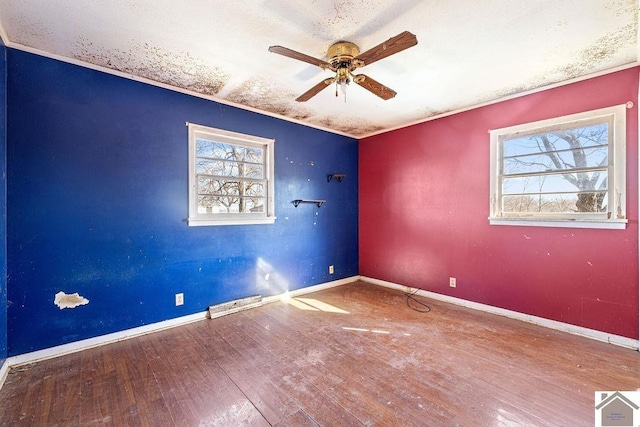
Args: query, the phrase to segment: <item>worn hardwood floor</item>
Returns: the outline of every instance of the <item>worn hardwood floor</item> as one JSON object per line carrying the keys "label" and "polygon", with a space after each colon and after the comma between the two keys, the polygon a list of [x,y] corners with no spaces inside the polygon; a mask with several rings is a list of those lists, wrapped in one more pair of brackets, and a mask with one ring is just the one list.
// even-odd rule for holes
{"label": "worn hardwood floor", "polygon": [[0,425],[38,426],[108,425],[119,426],[233,426],[237,425],[322,426],[374,425],[415,426],[593,426],[595,390],[634,390],[640,387],[640,356],[638,352],[520,322],[435,301],[427,301],[433,310],[425,314],[410,309],[402,292],[358,282],[293,299],[288,304],[280,302],[213,320],[203,321],[12,369],[0,394]]}

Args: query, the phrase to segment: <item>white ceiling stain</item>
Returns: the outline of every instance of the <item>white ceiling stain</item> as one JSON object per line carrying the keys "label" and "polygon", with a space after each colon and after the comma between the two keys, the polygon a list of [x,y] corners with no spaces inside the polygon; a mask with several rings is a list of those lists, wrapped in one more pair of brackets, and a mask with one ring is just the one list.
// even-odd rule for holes
{"label": "white ceiling stain", "polygon": [[[436,1],[404,0],[313,0],[307,3],[293,0],[239,0],[232,2],[193,0],[178,2],[171,0],[0,0],[0,32],[6,45],[97,68],[120,73],[200,95],[204,97],[354,137],[366,136],[561,82],[638,64],[638,0],[492,0],[458,0]],[[406,30],[416,35],[419,44],[357,70],[398,92],[397,97],[384,101],[356,84],[349,84],[346,98],[335,95],[335,86],[328,87],[304,104],[294,99],[324,79],[334,76],[330,71],[268,51],[268,47],[277,44],[326,61],[326,48],[338,41],[353,41],[362,52]]]}

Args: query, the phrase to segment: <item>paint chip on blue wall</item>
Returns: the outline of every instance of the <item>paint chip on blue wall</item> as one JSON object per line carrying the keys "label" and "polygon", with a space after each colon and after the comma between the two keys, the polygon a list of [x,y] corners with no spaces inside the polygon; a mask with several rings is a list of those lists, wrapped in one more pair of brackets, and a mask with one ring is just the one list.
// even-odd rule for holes
{"label": "paint chip on blue wall", "polygon": [[62,291],[55,294],[54,304],[58,306],[61,310],[65,308],[75,308],[81,305],[85,305],[89,303],[89,300],[79,295],[77,292],[73,294],[67,294]]}

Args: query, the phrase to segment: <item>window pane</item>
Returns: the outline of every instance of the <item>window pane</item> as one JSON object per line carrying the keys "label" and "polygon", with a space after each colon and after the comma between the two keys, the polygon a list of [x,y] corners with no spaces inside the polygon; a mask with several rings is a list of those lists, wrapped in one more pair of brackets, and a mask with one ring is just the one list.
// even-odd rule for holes
{"label": "window pane", "polygon": [[248,147],[225,143],[212,141],[204,139],[196,139],[196,156],[214,159],[220,159],[229,160],[237,162],[246,162],[263,164],[264,159],[264,149],[260,147]]}
{"label": "window pane", "polygon": [[265,212],[265,199],[258,197],[241,197],[200,195],[198,198],[198,213],[261,213]]}
{"label": "window pane", "polygon": [[213,160],[198,158],[197,161],[197,166],[196,173],[201,174],[213,175],[220,176],[232,176],[236,177],[239,176],[238,164],[234,162],[225,161],[221,160]]}
{"label": "window pane", "polygon": [[224,213],[235,212],[232,210],[235,206],[237,198],[226,197],[210,196],[198,196],[198,213]]}
{"label": "window pane", "polygon": [[610,107],[496,129],[490,131],[491,149],[490,223],[498,225],[521,225],[523,220],[537,226],[557,226],[595,228],[623,228],[618,225],[626,221],[625,210],[625,118],[628,113],[624,104]]}
{"label": "window pane", "polygon": [[245,147],[246,152],[245,156],[243,160],[247,162],[255,163],[260,164],[264,164],[264,149],[257,147]]}
{"label": "window pane", "polygon": [[[568,213],[585,212],[601,212],[605,210],[607,202],[608,150],[608,124],[604,123],[569,129],[564,129],[521,137],[508,138],[503,141],[503,169],[502,192],[503,209],[504,213],[529,212]],[[577,172],[588,168],[600,168],[592,171]]]}
{"label": "window pane", "polygon": [[265,182],[263,181],[237,181],[222,179],[218,179],[206,177],[198,177],[198,195],[211,195],[241,197],[266,197]]}
{"label": "window pane", "polygon": [[227,180],[202,177],[198,177],[198,194],[203,195],[227,195],[240,196],[240,182]]}
{"label": "window pane", "polygon": [[592,191],[596,190],[601,191],[607,191],[607,170],[596,171],[577,173],[561,173],[529,176],[523,177],[503,178],[503,184],[502,193],[506,195],[513,194],[557,193],[562,192]]}
{"label": "window pane", "polygon": [[264,168],[262,165],[250,164],[242,164],[241,167],[243,171],[243,176],[249,178],[260,179],[264,178]]}
{"label": "window pane", "polygon": [[221,143],[204,139],[196,139],[196,156],[201,157],[215,158],[220,159],[224,159],[228,158],[228,153],[232,152],[232,146],[228,144]]}
{"label": "window pane", "polygon": [[608,157],[608,145],[583,148],[575,148],[570,150],[557,152],[549,152],[504,158],[503,174],[507,175],[514,174],[543,172],[555,170],[562,170],[580,168],[601,167],[607,165]]}
{"label": "window pane", "polygon": [[517,156],[528,154],[536,154],[578,148],[607,146],[608,142],[608,123],[601,123],[601,124],[543,133],[522,137],[509,138],[503,141],[503,153],[504,157]]}
{"label": "window pane", "polygon": [[603,192],[593,192],[550,194],[526,195],[507,195],[503,197],[502,204],[503,213],[549,213],[606,212],[607,191]]}
{"label": "window pane", "polygon": [[200,139],[196,139],[196,156],[200,156],[213,157],[213,147],[214,143],[211,141]]}
{"label": "window pane", "polygon": [[197,158],[196,173],[217,176],[244,177],[258,179],[264,178],[264,166],[250,163],[238,163],[234,161],[217,160]]}
{"label": "window pane", "polygon": [[252,197],[252,198],[244,198],[246,210],[250,212],[261,212],[259,213],[265,212],[265,203],[264,198],[257,198]]}
{"label": "window pane", "polygon": [[188,224],[194,225],[265,224],[274,222],[275,216],[273,198],[274,176],[273,152],[274,140],[196,125],[189,123],[189,213]]}
{"label": "window pane", "polygon": [[244,185],[244,196],[259,197],[265,197],[265,187],[263,182],[248,181],[243,183]]}

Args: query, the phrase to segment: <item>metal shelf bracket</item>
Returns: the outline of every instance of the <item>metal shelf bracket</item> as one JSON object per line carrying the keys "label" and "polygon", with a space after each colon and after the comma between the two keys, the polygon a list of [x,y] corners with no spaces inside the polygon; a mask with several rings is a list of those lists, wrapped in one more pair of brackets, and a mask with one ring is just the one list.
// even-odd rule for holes
{"label": "metal shelf bracket", "polygon": [[348,175],[344,174],[331,174],[327,176],[327,182],[329,182],[333,179],[335,178],[340,184],[344,178]]}
{"label": "metal shelf bracket", "polygon": [[312,200],[300,199],[296,199],[298,200],[294,200],[293,203],[296,208],[302,203],[311,203],[316,204],[319,209],[325,202],[326,204],[326,200]]}

